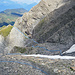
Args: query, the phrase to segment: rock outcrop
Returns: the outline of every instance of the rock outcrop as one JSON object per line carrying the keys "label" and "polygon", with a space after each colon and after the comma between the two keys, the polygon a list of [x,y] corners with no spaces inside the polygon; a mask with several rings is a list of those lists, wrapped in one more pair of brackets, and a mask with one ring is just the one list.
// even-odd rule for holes
{"label": "rock outcrop", "polygon": [[7,54],[5,53],[10,53],[11,49],[15,46],[24,47],[25,46],[25,42],[26,38],[24,36],[19,30],[14,27],[13,28],[10,33],[7,37],[6,41],[8,45],[7,46],[4,51],[6,51],[3,53]]}
{"label": "rock outcrop", "polygon": [[33,38],[37,40],[36,41],[43,43],[44,42],[55,43],[59,43],[64,44],[70,46],[74,44],[75,42],[75,1],[74,0],[70,0],[69,3],[66,4],[58,9],[57,9],[54,11],[48,14],[47,17],[46,17],[42,20],[40,22],[34,29],[33,32]]}
{"label": "rock outcrop", "polygon": [[4,52],[5,45],[4,40],[4,38],[1,34],[0,36],[0,54],[1,56]]}

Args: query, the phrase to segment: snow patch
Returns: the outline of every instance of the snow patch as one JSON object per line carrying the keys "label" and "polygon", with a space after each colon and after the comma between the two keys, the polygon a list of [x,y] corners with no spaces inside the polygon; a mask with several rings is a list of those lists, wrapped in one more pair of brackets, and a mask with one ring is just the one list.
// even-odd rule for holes
{"label": "snow patch", "polygon": [[70,53],[75,52],[75,44],[73,45],[72,45],[70,49],[62,53],[62,54],[66,53]]}
{"label": "snow patch", "polygon": [[20,56],[31,57],[39,57],[44,58],[57,59],[75,59],[75,57],[71,56],[64,56],[56,55],[52,56],[48,55],[39,55],[41,54],[35,55],[36,54],[32,55],[22,55]]}

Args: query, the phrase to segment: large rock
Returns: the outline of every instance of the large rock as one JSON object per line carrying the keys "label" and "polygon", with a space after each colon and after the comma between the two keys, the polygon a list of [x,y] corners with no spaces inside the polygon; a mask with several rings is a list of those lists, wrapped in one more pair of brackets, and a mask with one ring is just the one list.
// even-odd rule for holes
{"label": "large rock", "polygon": [[13,26],[13,28],[10,33],[8,37],[9,37],[8,41],[9,39],[9,44],[11,44],[13,46],[22,46],[20,47],[24,46],[24,42],[25,38],[23,34],[15,28]]}
{"label": "large rock", "polygon": [[2,44],[4,40],[4,38],[1,34],[0,36],[0,44]]}
{"label": "large rock", "polygon": [[7,37],[6,41],[8,45],[7,46],[4,51],[5,54],[10,53],[11,49],[13,49],[14,46],[24,47],[25,46],[25,42],[26,38],[24,36],[19,30],[14,27],[13,28],[10,33]]}

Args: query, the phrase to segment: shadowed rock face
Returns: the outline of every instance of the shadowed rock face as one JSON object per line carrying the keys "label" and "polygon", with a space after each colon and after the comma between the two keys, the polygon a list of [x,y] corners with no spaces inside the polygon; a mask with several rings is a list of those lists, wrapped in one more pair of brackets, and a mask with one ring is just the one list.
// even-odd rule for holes
{"label": "shadowed rock face", "polygon": [[22,32],[29,31],[31,35],[32,33],[33,28],[41,21],[39,20],[41,20],[45,17],[46,17],[47,14],[56,9],[57,9],[67,3],[69,3],[70,0],[65,0],[67,1],[61,0],[41,0],[39,4],[33,7],[29,12],[24,14],[22,17],[17,19],[14,25],[15,26],[21,30]]}
{"label": "shadowed rock face", "polygon": [[75,0],[73,3],[73,0],[69,3],[67,4],[66,4],[58,9],[57,9],[54,11],[48,14],[47,17],[46,17],[42,20],[40,22],[34,29],[33,32],[33,38],[37,40],[35,41],[41,42],[42,44],[42,42],[57,43],[66,44],[70,46],[74,43],[75,43]]}

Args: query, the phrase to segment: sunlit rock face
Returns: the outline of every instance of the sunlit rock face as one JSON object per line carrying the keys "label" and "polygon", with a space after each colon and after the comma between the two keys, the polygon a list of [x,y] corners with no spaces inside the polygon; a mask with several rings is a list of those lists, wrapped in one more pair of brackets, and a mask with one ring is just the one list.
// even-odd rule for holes
{"label": "sunlit rock face", "polygon": [[31,34],[32,34],[32,31],[34,28],[40,21],[41,20],[45,17],[46,17],[46,15],[56,9],[57,9],[67,3],[69,3],[70,0],[65,0],[67,1],[63,0],[41,0],[40,3],[33,7],[29,12],[25,13],[22,17],[17,19],[14,25],[15,26],[21,30],[23,32],[27,31],[28,32]]}
{"label": "sunlit rock face", "polygon": [[13,46],[24,46],[24,40],[25,38],[22,33],[15,28],[13,26],[13,28],[10,33],[8,37],[9,37],[8,41],[9,39],[9,44],[11,44]]}
{"label": "sunlit rock face", "polygon": [[4,53],[5,43],[4,42],[4,38],[1,34],[0,37],[0,55]]}
{"label": "sunlit rock face", "polygon": [[14,46],[24,47],[25,46],[24,42],[25,44],[25,39],[26,39],[22,33],[17,29],[14,27],[13,28],[10,33],[7,37],[6,39],[7,45],[5,48],[4,52],[5,54],[10,53],[11,49],[13,49]]}
{"label": "sunlit rock face", "polygon": [[0,37],[0,45],[4,40],[4,38],[1,34]]}

